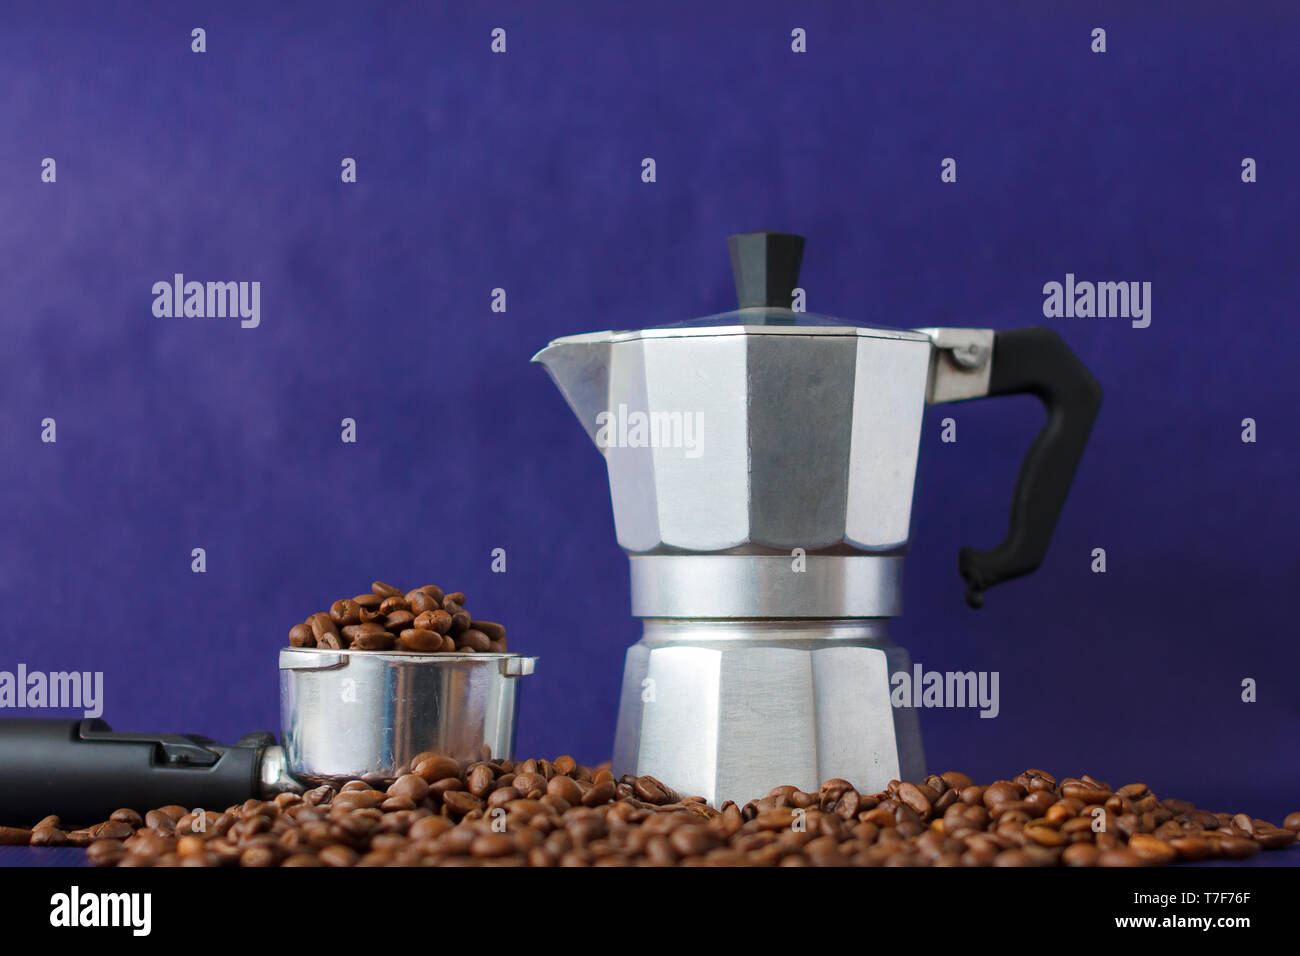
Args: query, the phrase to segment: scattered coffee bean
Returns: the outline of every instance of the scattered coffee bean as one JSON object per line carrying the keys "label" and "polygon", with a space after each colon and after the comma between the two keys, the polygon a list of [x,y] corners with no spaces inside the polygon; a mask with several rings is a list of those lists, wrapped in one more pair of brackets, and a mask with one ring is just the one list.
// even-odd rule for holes
{"label": "scattered coffee bean", "polygon": [[31,839],[32,831],[28,829],[15,827],[0,826],[0,846],[15,846],[28,845]]}
{"label": "scattered coffee bean", "polygon": [[[1209,814],[1181,801],[1159,801],[1140,783],[1113,790],[1091,777],[1056,779],[1037,769],[982,787],[958,772],[929,777],[919,783],[892,781],[881,794],[860,793],[846,779],[827,780],[816,793],[781,786],[742,807],[730,802],[718,810],[649,776],[615,778],[607,767],[585,768],[568,756],[547,760],[463,762],[431,752],[412,757],[404,774],[382,791],[360,780],[202,814],[172,804],[141,814],[124,807],[104,823],[68,832],[51,816],[30,829],[0,827],[0,843],[29,843],[35,846],[87,845],[88,860],[96,866],[415,866],[419,865],[604,866],[648,865],[763,866],[1148,866],[1219,857],[1238,859],[1295,843],[1300,814],[1289,814],[1282,828],[1246,815]],[[1100,806],[1108,829],[1093,832],[1093,809]]]}
{"label": "scattered coffee bean", "polygon": [[123,842],[118,839],[103,839],[93,842],[87,849],[87,857],[90,863],[95,866],[115,866],[122,862],[127,856],[127,850]]}
{"label": "scattered coffee bean", "polygon": [[69,841],[65,832],[55,827],[47,826],[38,826],[30,832],[29,845],[34,846],[66,846]]}

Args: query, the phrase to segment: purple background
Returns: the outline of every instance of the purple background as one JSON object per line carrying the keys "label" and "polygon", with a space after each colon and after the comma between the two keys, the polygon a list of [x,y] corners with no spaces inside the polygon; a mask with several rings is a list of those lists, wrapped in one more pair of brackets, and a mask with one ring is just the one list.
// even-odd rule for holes
{"label": "purple background", "polygon": [[[1106,401],[1047,560],[1037,575],[994,589],[981,613],[964,607],[955,551],[999,540],[1017,469],[1042,414],[1028,397],[933,409],[926,417],[903,616],[893,633],[926,668],[1000,671],[1001,716],[922,711],[930,765],[992,778],[1037,765],[1062,776],[1089,772],[1116,785],[1140,778],[1163,794],[1278,820],[1300,804],[1294,777],[1300,725],[1293,596],[1299,568],[1294,484],[1298,193],[1295,60],[1300,16],[1258,4],[1215,15],[1185,4],[1036,13],[1030,4],[977,18],[926,5],[903,13],[856,5],[497,5],[489,12],[428,4],[8,4],[0,14],[0,250],[4,263],[5,374],[0,379],[0,597],[7,610],[0,668],[104,670],[107,719],[118,729],[200,732],[224,739],[278,724],[276,654],[290,625],[379,577],[409,588],[432,581],[467,592],[475,614],[507,622],[513,648],[543,658],[523,697],[519,752],[608,759],[624,650],[638,638],[600,458],[531,354],[559,334],[665,323],[734,306],[725,237],[763,227],[808,235],[803,281],[811,310],[895,326],[1055,327],[1102,381]],[[1138,331],[1121,319],[1043,319],[1041,286],[1066,275],[1153,282],[1152,326]],[[154,318],[151,285],[178,272],[196,280],[261,280],[262,327],[244,331],[235,320]],[[1092,27],[1107,27],[1109,53],[1088,52]],[[958,444],[938,441],[944,415],[959,420]],[[1107,548],[1109,573],[1089,573],[1091,548]],[[488,52],[494,26],[508,29],[508,54]],[[208,53],[189,52],[191,27],[207,28]],[[358,159],[359,183],[340,183],[342,157]],[[808,54],[789,51],[792,27],[808,29]],[[1258,159],[1260,182],[1240,182],[1242,157]],[[1259,703],[1240,703],[1240,680],[1259,681]],[[958,159],[958,183],[940,183],[940,160]],[[342,418],[358,420],[358,444],[339,442]],[[40,443],[43,417],[58,420],[58,444]],[[44,156],[58,160],[58,184],[39,181]],[[191,548],[207,549],[207,574],[190,573]],[[507,289],[509,312],[490,312],[490,290]],[[494,547],[508,550],[508,574],[490,573]],[[1239,441],[1245,416],[1259,421],[1257,444]],[[657,159],[658,183],[639,181],[644,156]]]}

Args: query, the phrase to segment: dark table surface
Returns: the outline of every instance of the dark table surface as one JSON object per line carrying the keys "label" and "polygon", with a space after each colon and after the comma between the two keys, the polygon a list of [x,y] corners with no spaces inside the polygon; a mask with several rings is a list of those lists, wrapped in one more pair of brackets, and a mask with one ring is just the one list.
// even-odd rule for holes
{"label": "dark table surface", "polygon": [[[71,848],[43,848],[1,847],[0,852],[0,866],[25,866],[74,867],[86,865],[84,850]],[[1291,867],[1300,866],[1300,842],[1282,850],[1261,852],[1254,857],[1244,861],[1222,860],[1208,861],[1192,864],[1180,864],[1180,867],[1286,866]]]}

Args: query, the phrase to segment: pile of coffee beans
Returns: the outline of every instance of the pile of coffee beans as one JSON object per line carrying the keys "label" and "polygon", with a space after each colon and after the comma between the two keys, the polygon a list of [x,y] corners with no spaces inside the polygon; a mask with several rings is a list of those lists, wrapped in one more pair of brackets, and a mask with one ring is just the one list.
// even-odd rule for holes
{"label": "pile of coffee beans", "polygon": [[466,598],[463,592],[444,593],[437,585],[429,585],[406,592],[382,582],[373,582],[370,593],[335,601],[328,611],[315,613],[289,630],[289,642],[292,647],[363,651],[456,652],[460,653],[507,652],[505,628],[497,622],[474,620],[465,608]]}
{"label": "pile of coffee beans", "polygon": [[830,779],[815,793],[784,786],[740,807],[730,801],[716,810],[699,797],[683,797],[651,776],[615,778],[607,768],[588,769],[566,756],[548,760],[462,762],[428,752],[412,760],[407,771],[383,791],[359,781],[242,803],[219,813],[166,805],[144,815],[124,808],[93,828],[65,832],[49,817],[30,831],[0,828],[0,842],[86,846],[92,863],[103,866],[664,866],[1139,866],[1220,857],[1239,859],[1295,842],[1300,813],[1289,814],[1281,828],[1247,815],[1205,812],[1182,800],[1158,799],[1143,783],[1114,789],[1088,776],[1060,780],[1038,769],[982,786],[960,773],[933,775],[918,783],[891,782],[883,793],[861,794],[846,780]]}

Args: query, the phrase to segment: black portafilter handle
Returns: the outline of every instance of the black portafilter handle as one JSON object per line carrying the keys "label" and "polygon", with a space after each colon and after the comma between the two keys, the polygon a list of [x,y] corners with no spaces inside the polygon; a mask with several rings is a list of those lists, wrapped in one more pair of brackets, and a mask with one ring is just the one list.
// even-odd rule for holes
{"label": "black portafilter handle", "polygon": [[128,808],[141,812],[171,804],[217,811],[262,794],[261,777],[263,758],[275,739],[267,732],[250,733],[230,747],[196,735],[117,733],[102,719],[0,719],[0,826],[29,827],[48,815],[58,815],[63,828],[87,826],[106,820],[115,809]]}

